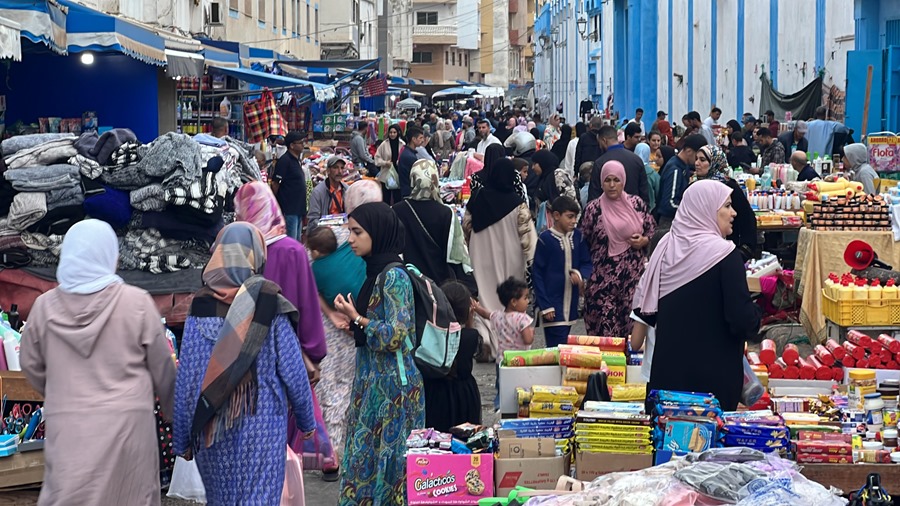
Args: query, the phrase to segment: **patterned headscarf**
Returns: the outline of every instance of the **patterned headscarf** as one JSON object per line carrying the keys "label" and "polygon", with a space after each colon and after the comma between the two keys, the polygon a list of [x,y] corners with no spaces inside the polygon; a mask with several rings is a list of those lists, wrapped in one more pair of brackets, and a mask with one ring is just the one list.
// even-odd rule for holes
{"label": "patterned headscarf", "polygon": [[286,236],[286,223],[279,205],[273,193],[265,183],[255,181],[242,185],[235,194],[234,203],[237,221],[243,221],[251,223],[262,232],[267,246]]}
{"label": "patterned headscarf", "polygon": [[724,182],[727,178],[728,170],[728,163],[727,158],[724,152],[720,147],[713,145],[706,145],[701,148],[701,150],[709,160],[710,164],[709,171],[706,176],[697,179],[707,179],[720,181]]}
{"label": "patterned headscarf", "polygon": [[201,432],[205,432],[207,448],[222,438],[224,431],[238,425],[243,415],[255,413],[258,390],[256,370],[254,365],[274,319],[279,314],[287,314],[292,320],[292,327],[297,328],[297,309],[281,295],[278,285],[265,279],[262,274],[266,259],[266,247],[262,233],[250,223],[235,222],[222,229],[213,247],[213,253],[203,273],[204,286],[193,298],[190,316],[225,318],[203,378],[200,397],[195,410],[192,426],[192,442],[196,442]]}
{"label": "patterned headscarf", "polygon": [[423,201],[432,200],[441,202],[440,194],[439,177],[437,166],[433,160],[422,159],[413,164],[410,175],[411,185],[411,192],[410,199],[418,201]]}

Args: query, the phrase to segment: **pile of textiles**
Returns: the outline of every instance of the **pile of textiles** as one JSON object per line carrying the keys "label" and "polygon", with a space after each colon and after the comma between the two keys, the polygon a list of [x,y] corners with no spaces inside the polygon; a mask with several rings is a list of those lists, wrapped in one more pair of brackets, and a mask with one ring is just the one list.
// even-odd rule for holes
{"label": "pile of textiles", "polygon": [[86,133],[79,137],[69,134],[39,134],[9,138],[1,143],[4,164],[0,164],[0,253],[25,254],[32,266],[53,266],[58,263],[59,247],[66,232],[76,222],[89,217],[109,222],[120,236],[120,269],[159,273],[203,267],[209,258],[209,248],[219,231],[232,216],[229,212],[234,193],[243,183],[260,179],[260,171],[250,146],[229,138],[219,139],[204,134],[193,137],[175,133],[165,134],[147,144],[141,144],[130,129],[113,129],[102,134]]}

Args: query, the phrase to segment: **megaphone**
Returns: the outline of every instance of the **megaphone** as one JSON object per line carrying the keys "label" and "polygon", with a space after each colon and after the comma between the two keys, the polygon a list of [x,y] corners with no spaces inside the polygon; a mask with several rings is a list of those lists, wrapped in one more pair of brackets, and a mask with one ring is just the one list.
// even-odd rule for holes
{"label": "megaphone", "polygon": [[853,240],[847,246],[844,253],[844,262],[854,270],[864,270],[870,267],[875,267],[887,270],[892,270],[892,266],[886,264],[878,259],[877,254],[869,244],[860,240]]}

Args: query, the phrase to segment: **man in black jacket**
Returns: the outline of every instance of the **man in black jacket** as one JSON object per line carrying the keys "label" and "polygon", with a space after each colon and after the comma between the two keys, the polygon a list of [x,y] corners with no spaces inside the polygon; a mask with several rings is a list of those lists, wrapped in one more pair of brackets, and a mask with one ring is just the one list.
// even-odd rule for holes
{"label": "man in black jacket", "polygon": [[625,167],[626,180],[624,189],[627,194],[639,196],[649,207],[649,184],[643,162],[640,157],[627,149],[618,142],[618,134],[615,128],[611,126],[605,126],[600,129],[598,136],[598,143],[606,149],[605,153],[596,160],[592,172],[588,200],[591,201],[601,196],[602,192],[601,169],[606,162],[613,160],[620,162]]}
{"label": "man in black jacket", "polygon": [[[576,149],[574,166],[576,171],[586,162],[593,162],[603,154],[603,150],[598,141],[598,134],[603,125],[601,116],[596,116],[591,119],[589,126],[589,130],[580,136]],[[574,175],[577,180],[577,173]]]}

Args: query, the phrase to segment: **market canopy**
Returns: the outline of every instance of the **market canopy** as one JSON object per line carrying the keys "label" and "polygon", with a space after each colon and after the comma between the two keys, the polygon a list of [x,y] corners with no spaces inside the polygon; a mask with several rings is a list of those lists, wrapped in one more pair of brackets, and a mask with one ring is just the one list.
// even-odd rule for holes
{"label": "market canopy", "polygon": [[66,13],[66,9],[53,0],[32,0],[25,2],[18,0],[0,0],[0,17],[4,18],[15,23],[19,26],[22,36],[35,43],[43,43],[59,54],[67,54]]}
{"label": "market canopy", "polygon": [[397,108],[402,109],[418,109],[422,107],[421,102],[412,98],[407,98],[397,103]]}
{"label": "market canopy", "polygon": [[166,65],[165,42],[155,31],[130,22],[119,16],[106,14],[74,2],[73,0],[55,0],[68,9],[65,25],[68,51],[74,53],[89,51],[117,51],[144,62],[161,66]]}
{"label": "market canopy", "polygon": [[204,65],[204,56],[199,53],[180,51],[172,49],[166,49],[165,52],[167,64],[166,67],[166,74],[170,77],[199,77],[203,76],[205,72]]}
{"label": "market canopy", "polygon": [[0,59],[11,59],[15,61],[21,61],[22,57],[21,48],[21,34],[19,25],[12,21],[0,17]]}
{"label": "market canopy", "polygon": [[222,73],[238,79],[261,87],[272,88],[276,88],[286,90],[296,88],[309,88],[311,89],[316,101],[326,101],[332,99],[337,95],[333,86],[295,78],[247,69],[239,68],[211,67]]}

